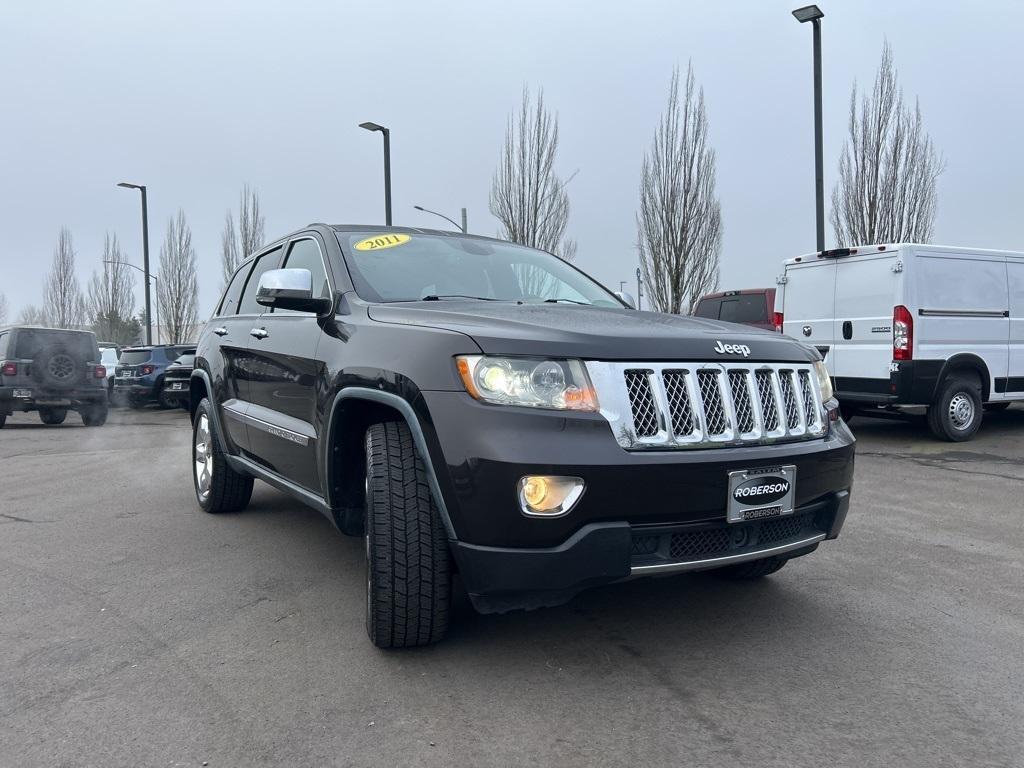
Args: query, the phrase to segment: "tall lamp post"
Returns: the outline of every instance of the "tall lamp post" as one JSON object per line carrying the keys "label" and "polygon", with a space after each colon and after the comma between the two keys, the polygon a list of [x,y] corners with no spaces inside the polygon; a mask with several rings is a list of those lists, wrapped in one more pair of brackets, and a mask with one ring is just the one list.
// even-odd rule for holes
{"label": "tall lamp post", "polygon": [[116,185],[125,188],[140,190],[141,194],[143,241],[143,272],[145,276],[145,308],[146,330],[146,342],[148,346],[152,344],[151,302],[150,287],[148,222],[147,189],[145,185],[139,185],[125,182],[121,182]]}
{"label": "tall lamp post", "polygon": [[[147,284],[150,278],[157,286],[157,293],[159,297],[158,282],[158,278],[154,275],[149,275],[141,268],[133,264],[127,262],[119,261],[104,260],[103,263],[107,264],[127,266],[142,272],[147,278]],[[156,308],[157,342],[159,345],[160,341],[159,301],[158,300]],[[150,338],[147,334],[147,344],[151,344]],[[148,330],[148,318],[147,320],[147,332]],[[148,292],[148,283],[147,285],[147,294]]]}
{"label": "tall lamp post", "polygon": [[413,205],[414,209],[424,212],[429,213],[444,219],[464,233],[467,233],[467,209],[463,207],[461,210],[461,225],[445,215],[436,211],[430,210],[418,205]]}
{"label": "tall lamp post", "polygon": [[825,14],[815,5],[809,5],[793,11],[793,15],[800,23],[811,22],[813,31],[813,59],[815,147],[816,232],[816,251],[821,252],[825,250],[824,233],[824,200],[823,167],[822,110],[821,28],[820,21]]}
{"label": "tall lamp post", "polygon": [[391,226],[392,222],[391,185],[390,150],[390,132],[388,128],[372,122],[364,122],[359,124],[360,127],[372,132],[381,132],[383,136],[384,168],[385,200],[385,207],[386,225]]}
{"label": "tall lamp post", "polygon": [[642,304],[643,292],[641,276],[641,270],[639,267],[636,269],[637,291],[637,310],[642,310]]}

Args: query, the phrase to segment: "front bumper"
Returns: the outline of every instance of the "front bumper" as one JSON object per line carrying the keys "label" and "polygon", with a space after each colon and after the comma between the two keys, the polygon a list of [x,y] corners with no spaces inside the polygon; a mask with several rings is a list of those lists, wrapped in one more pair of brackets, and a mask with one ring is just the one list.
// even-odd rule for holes
{"label": "front bumper", "polygon": [[713,569],[773,556],[792,558],[812,553],[821,541],[838,537],[849,508],[850,492],[843,489],[814,504],[796,509],[790,516],[740,524],[714,523],[663,526],[633,526],[626,522],[587,524],[560,546],[543,549],[523,549],[482,547],[461,543],[455,544],[455,556],[472,602],[478,611],[486,613],[560,605],[585,588],[636,577]]}
{"label": "front bumper", "polygon": [[[692,450],[628,451],[618,445],[607,421],[598,414],[570,413],[480,404],[462,392],[424,392],[424,409],[429,415],[428,445],[454,535],[453,551],[464,582],[475,603],[485,611],[555,604],[588,586],[638,575],[632,568],[648,565],[666,565],[678,570],[697,566],[696,561],[670,557],[664,562],[633,560],[633,543],[638,535],[669,537],[657,544],[670,556],[672,536],[681,541],[684,534],[725,527],[729,472],[789,464],[796,465],[795,515],[808,515],[799,537],[836,537],[845,517],[853,477],[854,437],[843,421],[834,422],[826,438],[780,444]],[[549,519],[527,517],[521,513],[515,491],[518,480],[529,473],[583,477],[586,491],[567,516]],[[724,554],[746,556],[763,541],[748,529],[748,535]],[[809,552],[818,541],[802,545]],[[728,530],[736,532],[742,525],[728,525]]]}

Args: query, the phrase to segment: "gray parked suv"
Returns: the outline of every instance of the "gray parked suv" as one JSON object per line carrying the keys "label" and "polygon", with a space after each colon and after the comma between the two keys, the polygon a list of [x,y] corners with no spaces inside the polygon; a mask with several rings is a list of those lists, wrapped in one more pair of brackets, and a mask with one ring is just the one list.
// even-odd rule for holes
{"label": "gray parked suv", "polygon": [[14,412],[37,411],[43,423],[54,425],[63,423],[69,410],[77,410],[86,426],[100,426],[105,423],[108,411],[106,369],[101,363],[96,338],[92,332],[33,327],[13,327],[0,332],[0,428],[4,425],[7,416]]}

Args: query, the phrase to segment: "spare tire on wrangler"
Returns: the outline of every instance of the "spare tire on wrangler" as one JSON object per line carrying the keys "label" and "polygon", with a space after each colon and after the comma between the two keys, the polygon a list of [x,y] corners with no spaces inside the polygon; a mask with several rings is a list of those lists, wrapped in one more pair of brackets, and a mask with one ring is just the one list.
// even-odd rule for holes
{"label": "spare tire on wrangler", "polygon": [[85,365],[75,357],[73,353],[61,346],[58,345],[41,350],[32,362],[32,374],[34,378],[44,384],[54,387],[69,387],[79,383],[85,371]]}

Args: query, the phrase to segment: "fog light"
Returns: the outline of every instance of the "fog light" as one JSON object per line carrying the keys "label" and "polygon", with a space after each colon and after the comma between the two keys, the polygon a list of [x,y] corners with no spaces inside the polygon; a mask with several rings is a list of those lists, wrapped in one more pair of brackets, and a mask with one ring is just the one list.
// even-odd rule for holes
{"label": "fog light", "polygon": [[581,477],[546,476],[523,476],[518,483],[518,496],[521,509],[527,516],[548,517],[558,517],[568,513],[582,495],[585,485]]}

